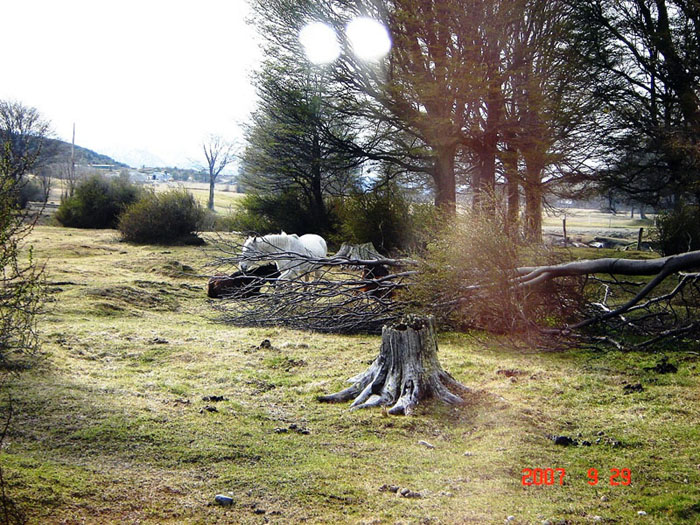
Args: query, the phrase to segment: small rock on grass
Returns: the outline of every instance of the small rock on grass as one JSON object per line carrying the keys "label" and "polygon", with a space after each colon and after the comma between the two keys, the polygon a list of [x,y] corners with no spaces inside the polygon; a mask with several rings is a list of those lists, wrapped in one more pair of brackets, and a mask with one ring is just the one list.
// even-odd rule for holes
{"label": "small rock on grass", "polygon": [[416,492],[411,490],[407,488],[404,488],[399,491],[399,495],[402,497],[407,498],[421,498],[422,496],[421,492]]}
{"label": "small rock on grass", "polygon": [[233,504],[233,498],[230,498],[232,497],[221,494],[215,496],[215,502],[220,505],[225,506],[229,506]]}
{"label": "small rock on grass", "polygon": [[634,384],[627,384],[623,385],[623,391],[625,395],[638,392],[642,392],[645,390],[644,389],[641,383],[638,383]]}
{"label": "small rock on grass", "polygon": [[645,370],[655,372],[661,374],[671,373],[675,373],[678,371],[677,367],[673,364],[669,362],[668,357],[664,355],[657,364],[653,367],[645,367]]}
{"label": "small rock on grass", "polygon": [[567,436],[553,436],[552,438],[554,442],[555,445],[566,446],[573,445],[577,445],[578,443],[577,441]]}
{"label": "small rock on grass", "polygon": [[641,510],[636,513],[640,516],[645,516],[648,514],[645,511]]}
{"label": "small rock on grass", "polygon": [[308,435],[312,433],[307,428],[301,427],[297,423],[293,423],[288,426],[288,428],[280,427],[275,428],[274,431],[276,433],[286,433],[289,431],[294,431],[298,433],[304,435]]}
{"label": "small rock on grass", "polygon": [[417,443],[429,449],[434,449],[435,447],[434,445],[424,440],[421,440]]}
{"label": "small rock on grass", "polygon": [[201,400],[209,402],[215,402],[226,401],[229,399],[221,395],[209,395],[207,396],[203,396]]}

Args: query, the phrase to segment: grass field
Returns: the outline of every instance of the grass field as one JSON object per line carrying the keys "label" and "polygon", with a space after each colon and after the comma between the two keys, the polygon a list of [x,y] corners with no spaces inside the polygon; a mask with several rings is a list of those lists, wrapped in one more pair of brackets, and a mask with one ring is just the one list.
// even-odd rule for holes
{"label": "grass field", "polygon": [[[237,201],[242,198],[243,194],[236,193],[235,185],[225,184],[216,184],[214,202],[216,212],[223,215],[229,214],[235,207]],[[201,204],[206,207],[208,203],[209,193],[209,187],[208,183],[194,182],[171,182],[169,183],[151,183],[143,185],[158,191],[165,191],[169,189],[183,187],[190,191]],[[65,182],[61,179],[53,179],[51,185],[48,202],[54,205],[60,204],[62,192],[64,191]]]}
{"label": "grass field", "polygon": [[[511,515],[511,523],[696,523],[700,521],[700,380],[697,354],[681,348],[666,354],[679,372],[663,375],[649,369],[661,360],[660,354],[573,350],[557,352],[511,350],[492,338],[445,333],[439,335],[441,365],[474,391],[461,408],[426,404],[412,417],[386,417],[381,410],[349,412],[347,406],[318,404],[316,395],[338,391],[349,377],[365,369],[378,352],[380,339],[375,336],[333,336],[279,329],[236,328],[219,323],[205,295],[206,254],[197,247],[146,247],[123,244],[112,230],[88,231],[40,226],[31,234],[37,258],[45,260],[50,296],[40,323],[44,354],[35,366],[6,387],[12,398],[14,421],[0,458],[11,497],[27,512],[31,523],[213,523],[502,524]],[[523,468],[558,468],[566,470],[563,484],[522,486]],[[610,468],[630,469],[631,485],[610,486]],[[421,498],[405,498],[380,488],[388,484],[420,492]],[[551,435],[565,435],[592,446],[555,446]],[[231,494],[234,504],[225,508],[213,503],[216,494]],[[592,467],[599,471],[599,484],[589,486],[587,474]],[[624,385],[640,383],[644,391],[625,394]],[[225,401],[204,401],[204,396],[225,396]],[[273,347],[260,347],[265,338]]]}
{"label": "grass field", "polygon": [[548,210],[543,217],[543,225],[548,228],[562,229],[562,219],[566,219],[567,228],[574,231],[587,230],[608,230],[617,231],[631,237],[636,235],[637,230],[641,227],[648,231],[654,224],[654,215],[648,215],[646,219],[641,219],[637,210],[633,219],[628,212],[622,212],[615,214],[604,211],[580,208],[568,208],[554,211]]}

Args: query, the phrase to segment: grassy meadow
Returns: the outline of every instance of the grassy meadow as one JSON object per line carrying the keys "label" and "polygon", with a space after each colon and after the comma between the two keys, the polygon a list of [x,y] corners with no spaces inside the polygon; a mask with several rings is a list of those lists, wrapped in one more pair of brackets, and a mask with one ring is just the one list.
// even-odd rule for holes
{"label": "grassy meadow", "polygon": [[[661,354],[582,350],[547,352],[537,348],[515,351],[491,338],[452,333],[438,334],[442,367],[473,390],[464,406],[450,407],[427,403],[412,417],[387,416],[380,410],[350,412],[347,406],[318,404],[315,396],[340,390],[346,379],[365,369],[379,352],[379,336],[335,336],[273,328],[239,328],[220,323],[205,294],[207,254],[199,247],[134,246],[119,242],[116,231],[92,231],[40,226],[31,235],[36,257],[45,261],[50,297],[39,323],[44,350],[36,365],[4,387],[11,395],[14,420],[0,455],[9,495],[27,512],[30,523],[235,523],[470,524],[511,523],[638,523],[661,524],[700,522],[700,373],[697,354],[684,349],[664,353],[679,371],[662,375],[651,369],[661,360]],[[567,471],[562,484],[526,487],[521,483],[523,468],[559,468]],[[610,486],[611,468],[631,470],[631,485]],[[565,435],[591,446],[555,446],[551,435]],[[404,487],[421,494],[420,498],[402,497],[382,486]],[[217,494],[231,495],[234,504],[222,507],[213,501]],[[599,471],[599,484],[589,486],[587,474],[592,467]],[[642,384],[642,391],[624,392],[629,384]],[[224,396],[222,401],[203,400],[205,396]]]}
{"label": "grassy meadow", "polygon": [[[184,188],[191,192],[195,198],[202,206],[206,207],[208,203],[209,193],[209,184],[201,182],[170,182],[166,183],[162,182],[156,183],[154,182],[143,185],[154,190],[160,192],[175,188]],[[216,212],[220,214],[226,215],[232,212],[236,207],[237,202],[243,197],[243,194],[236,193],[236,189],[235,185],[220,183],[215,186],[215,194],[214,207]],[[52,179],[48,199],[49,204],[56,206],[60,204],[62,194],[65,190],[65,181],[61,179]]]}

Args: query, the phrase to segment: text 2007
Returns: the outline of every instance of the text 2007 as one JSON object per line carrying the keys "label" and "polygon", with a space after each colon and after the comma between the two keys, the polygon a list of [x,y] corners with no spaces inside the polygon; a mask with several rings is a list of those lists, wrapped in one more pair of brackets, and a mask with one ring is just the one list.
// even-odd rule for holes
{"label": "text 2007", "polygon": [[526,486],[537,485],[553,485],[557,484],[562,485],[566,472],[564,468],[544,468],[522,468],[522,485]]}

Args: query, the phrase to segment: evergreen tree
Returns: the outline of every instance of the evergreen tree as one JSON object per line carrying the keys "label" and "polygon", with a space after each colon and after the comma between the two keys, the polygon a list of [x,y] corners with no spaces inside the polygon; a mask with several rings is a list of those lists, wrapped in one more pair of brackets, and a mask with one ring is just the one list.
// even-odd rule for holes
{"label": "evergreen tree", "polygon": [[638,202],[655,205],[670,203],[679,204],[684,200],[700,202],[700,95],[697,89],[700,78],[700,10],[696,1],[682,0],[597,0],[589,2],[572,1],[578,23],[578,50],[587,63],[585,68],[596,81],[595,95],[605,114],[600,120],[601,129],[600,140],[607,147],[603,158],[606,169],[600,171],[602,190],[623,193]]}

